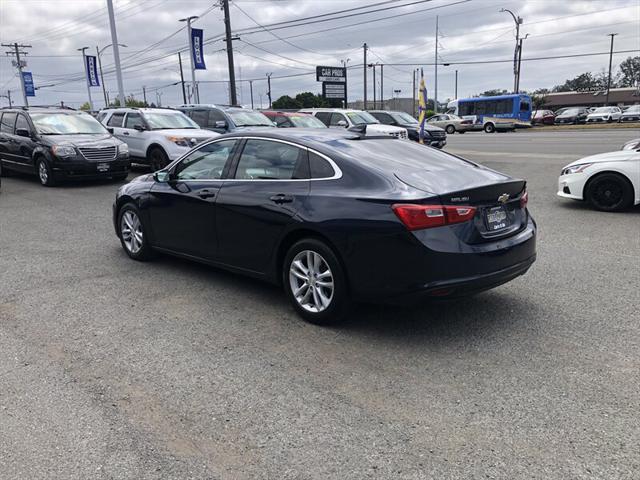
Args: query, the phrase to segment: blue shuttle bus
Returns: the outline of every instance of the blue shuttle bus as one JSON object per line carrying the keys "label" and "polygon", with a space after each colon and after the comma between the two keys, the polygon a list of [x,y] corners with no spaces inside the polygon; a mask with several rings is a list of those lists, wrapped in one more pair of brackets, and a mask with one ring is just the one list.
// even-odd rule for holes
{"label": "blue shuttle bus", "polygon": [[510,94],[497,96],[460,99],[449,102],[448,107],[448,113],[452,113],[462,117],[467,117],[474,116],[477,122],[482,123],[485,116],[489,117],[511,119],[517,121],[529,123],[531,121],[532,109],[532,102],[530,96],[525,94]]}

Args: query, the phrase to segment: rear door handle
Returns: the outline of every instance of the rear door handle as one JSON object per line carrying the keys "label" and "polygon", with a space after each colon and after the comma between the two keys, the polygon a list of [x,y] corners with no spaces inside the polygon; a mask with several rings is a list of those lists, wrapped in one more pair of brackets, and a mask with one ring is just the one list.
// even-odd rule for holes
{"label": "rear door handle", "polygon": [[206,189],[202,189],[197,192],[198,196],[203,199],[211,198],[215,197],[216,193],[214,190]]}
{"label": "rear door handle", "polygon": [[292,203],[294,199],[293,196],[282,194],[278,194],[270,197],[270,200],[277,204],[290,203]]}
{"label": "rear door handle", "polygon": [[129,136],[130,135],[129,132],[123,132],[123,135]]}

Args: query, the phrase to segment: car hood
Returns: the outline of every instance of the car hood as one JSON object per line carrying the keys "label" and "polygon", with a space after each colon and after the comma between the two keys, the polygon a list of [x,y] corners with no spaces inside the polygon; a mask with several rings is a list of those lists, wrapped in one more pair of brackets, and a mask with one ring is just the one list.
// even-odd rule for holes
{"label": "car hood", "polygon": [[367,134],[373,133],[376,134],[393,134],[402,132],[407,130],[404,128],[394,126],[379,124],[368,124],[366,127]]}
{"label": "car hood", "polygon": [[640,111],[636,111],[634,112],[624,112],[623,111],[622,116],[638,116],[640,115]]}
{"label": "car hood", "polygon": [[176,136],[188,138],[204,139],[205,138],[212,138],[216,137],[220,135],[219,133],[207,130],[201,129],[163,129],[161,130],[155,130],[152,132],[161,133],[168,136]]}
{"label": "car hood", "polygon": [[82,134],[60,135],[41,135],[52,145],[67,144],[71,144],[77,147],[94,147],[92,148],[108,147],[122,144],[122,142],[108,133],[102,134]]}
{"label": "car hood", "polygon": [[564,113],[561,114],[556,116],[556,118],[572,118],[576,117],[580,115],[584,115],[584,113],[572,113],[570,114]]}
{"label": "car hood", "polygon": [[631,161],[640,161],[640,152],[633,150],[620,150],[616,151],[598,154],[579,159],[565,166],[564,168],[587,163],[601,163],[608,162]]}
{"label": "car hood", "polygon": [[595,112],[587,115],[588,118],[603,117],[607,117],[610,115],[616,114],[614,113],[616,112],[611,112],[595,113]]}
{"label": "car hood", "polygon": [[[445,132],[443,128],[432,125],[431,125],[426,122],[425,121],[424,128],[427,131],[434,131]],[[407,129],[408,130],[420,131],[420,124],[404,124],[400,126]]]}

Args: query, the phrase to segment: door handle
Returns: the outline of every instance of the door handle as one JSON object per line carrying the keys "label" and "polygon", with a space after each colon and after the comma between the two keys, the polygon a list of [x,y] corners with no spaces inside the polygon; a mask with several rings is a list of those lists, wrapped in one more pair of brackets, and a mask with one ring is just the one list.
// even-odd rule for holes
{"label": "door handle", "polygon": [[130,135],[129,132],[123,132],[123,135],[129,136]]}
{"label": "door handle", "polygon": [[197,192],[197,194],[200,198],[204,199],[211,198],[215,197],[216,193],[215,191],[208,189],[202,189]]}
{"label": "door handle", "polygon": [[270,197],[270,200],[277,204],[290,203],[292,203],[294,199],[293,196],[282,194],[278,194]]}

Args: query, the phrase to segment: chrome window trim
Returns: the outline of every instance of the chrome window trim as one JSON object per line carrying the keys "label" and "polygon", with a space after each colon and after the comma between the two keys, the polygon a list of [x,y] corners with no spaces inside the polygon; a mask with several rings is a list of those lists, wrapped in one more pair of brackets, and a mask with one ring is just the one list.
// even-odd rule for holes
{"label": "chrome window trim", "polygon": [[[180,180],[180,182],[270,182],[300,182],[317,181],[336,180],[342,178],[342,171],[334,161],[326,155],[316,150],[290,141],[265,137],[242,136],[240,137],[233,137],[217,138],[205,143],[200,144],[197,148],[203,147],[220,141],[231,140],[253,139],[271,141],[288,144],[301,149],[304,149],[317,155],[328,161],[334,171],[334,175],[329,177],[302,179],[212,179],[190,179]],[[166,167],[167,171],[171,169],[189,155],[193,151],[189,151]]]}

